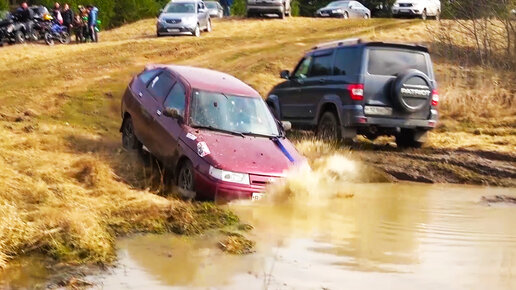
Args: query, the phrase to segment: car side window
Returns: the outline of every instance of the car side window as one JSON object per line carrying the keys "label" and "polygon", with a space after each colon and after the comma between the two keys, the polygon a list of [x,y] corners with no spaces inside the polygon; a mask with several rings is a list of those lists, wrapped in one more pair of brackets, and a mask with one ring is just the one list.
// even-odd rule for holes
{"label": "car side window", "polygon": [[336,52],[335,61],[333,69],[335,75],[355,75],[360,73],[361,61],[361,50],[356,47],[347,47],[345,48],[339,48]]}
{"label": "car side window", "polygon": [[326,76],[331,75],[333,74],[332,69],[333,71],[332,62],[333,58],[333,54],[326,54],[328,55],[315,56],[313,59],[313,63],[310,70],[309,77],[322,76]]}
{"label": "car side window", "polygon": [[294,75],[295,78],[305,78],[308,76],[308,72],[311,64],[312,62],[312,57],[310,56],[308,56],[300,63]]}
{"label": "car side window", "polygon": [[185,109],[185,105],[186,91],[184,87],[181,83],[177,82],[169,93],[164,102],[164,108],[172,108],[177,109],[181,116],[182,115],[183,115]]}
{"label": "car side window", "polygon": [[148,89],[156,100],[161,103],[172,87],[174,83],[174,81],[168,74],[164,73],[157,75],[150,83],[148,87]]}
{"label": "car side window", "polygon": [[139,75],[139,79],[144,83],[146,84],[160,71],[156,69],[152,69],[154,70],[147,70],[143,72]]}

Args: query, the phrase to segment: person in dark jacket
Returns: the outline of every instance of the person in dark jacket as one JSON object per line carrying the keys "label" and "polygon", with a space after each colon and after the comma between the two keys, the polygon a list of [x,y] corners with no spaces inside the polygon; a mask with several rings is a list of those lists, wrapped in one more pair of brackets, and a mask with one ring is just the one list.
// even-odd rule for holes
{"label": "person in dark jacket", "polygon": [[70,34],[72,31],[74,20],[74,14],[72,10],[70,8],[68,4],[64,4],[63,10],[62,12],[63,22],[63,26],[66,26]]}
{"label": "person in dark jacket", "polygon": [[98,37],[96,29],[95,29],[97,24],[98,16],[98,8],[97,8],[90,4],[90,5],[86,6],[89,12],[88,17],[88,25],[91,38],[92,42],[98,42]]}
{"label": "person in dark jacket", "polygon": [[19,7],[16,11],[16,15],[18,19],[18,21],[24,24],[27,30],[27,34],[31,35],[33,25],[34,15],[33,11],[29,8],[27,2],[22,2]]}
{"label": "person in dark jacket", "polygon": [[230,9],[232,5],[233,1],[234,0],[220,0],[220,3],[223,8],[223,14],[225,17],[229,17],[231,13],[230,14]]}

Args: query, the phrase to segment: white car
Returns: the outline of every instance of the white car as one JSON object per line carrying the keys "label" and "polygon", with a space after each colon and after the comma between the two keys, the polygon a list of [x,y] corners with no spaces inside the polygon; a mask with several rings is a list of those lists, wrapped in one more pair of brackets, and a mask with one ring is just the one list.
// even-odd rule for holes
{"label": "white car", "polygon": [[439,0],[397,0],[394,4],[392,8],[392,13],[394,17],[400,17],[407,16],[418,17],[425,20],[429,17],[434,17],[439,20],[441,11],[441,4]]}

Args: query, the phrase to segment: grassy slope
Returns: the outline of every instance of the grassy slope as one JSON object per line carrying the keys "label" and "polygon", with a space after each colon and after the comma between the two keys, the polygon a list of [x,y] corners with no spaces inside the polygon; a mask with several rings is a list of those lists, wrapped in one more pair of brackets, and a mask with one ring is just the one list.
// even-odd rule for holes
{"label": "grassy slope", "polygon": [[[281,69],[293,67],[304,51],[320,41],[359,36],[375,39],[407,40],[409,36],[418,41],[429,41],[425,25],[418,21],[381,19],[348,21],[297,18],[286,20],[230,20],[215,23],[213,33],[205,34],[199,39],[188,37],[154,38],[154,20],[145,20],[101,34],[101,43],[50,47],[35,45],[0,48],[0,136],[0,219],[0,267],[11,256],[33,249],[41,249],[58,257],[82,261],[110,261],[113,257],[113,237],[115,232],[156,231],[197,232],[207,227],[228,224],[233,218],[227,213],[201,206],[196,207],[152,194],[161,190],[160,182],[130,154],[119,149],[119,99],[131,76],[140,71],[146,63],[175,63],[202,66],[228,72],[246,81],[264,95],[279,81],[277,74]],[[468,82],[468,75],[451,63],[436,59],[444,112],[451,119],[437,133],[433,133],[429,144],[434,147],[491,149],[512,152],[516,146],[514,108],[504,108],[504,101],[491,101],[492,109],[501,110],[505,115],[503,123],[474,120],[467,111],[456,106],[461,86]],[[191,223],[200,215],[205,217],[207,213],[221,217],[216,225]],[[492,73],[492,79],[504,79],[503,73]],[[509,101],[514,103],[514,91],[509,91]],[[472,94],[470,100],[479,99]]]}

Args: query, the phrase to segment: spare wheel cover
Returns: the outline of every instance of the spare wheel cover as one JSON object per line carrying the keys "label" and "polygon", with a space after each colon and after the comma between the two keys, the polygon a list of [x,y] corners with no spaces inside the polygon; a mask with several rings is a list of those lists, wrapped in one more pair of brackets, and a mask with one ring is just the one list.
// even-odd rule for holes
{"label": "spare wheel cover", "polygon": [[422,72],[418,70],[412,69],[399,75],[394,81],[392,94],[394,101],[401,110],[411,113],[417,112],[424,108],[429,104],[432,92],[432,84],[429,78]]}

